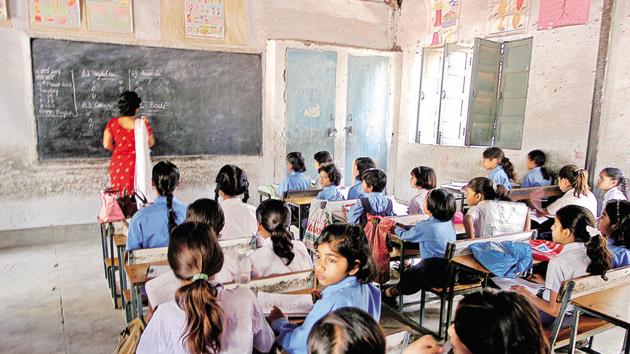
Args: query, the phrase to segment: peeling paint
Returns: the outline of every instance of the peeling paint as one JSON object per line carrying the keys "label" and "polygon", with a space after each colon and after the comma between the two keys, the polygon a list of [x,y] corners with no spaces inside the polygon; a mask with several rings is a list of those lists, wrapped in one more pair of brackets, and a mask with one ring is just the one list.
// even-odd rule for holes
{"label": "peeling paint", "polygon": [[320,110],[320,106],[321,105],[317,104],[314,106],[309,107],[304,110],[304,116],[310,118],[319,118],[321,114]]}

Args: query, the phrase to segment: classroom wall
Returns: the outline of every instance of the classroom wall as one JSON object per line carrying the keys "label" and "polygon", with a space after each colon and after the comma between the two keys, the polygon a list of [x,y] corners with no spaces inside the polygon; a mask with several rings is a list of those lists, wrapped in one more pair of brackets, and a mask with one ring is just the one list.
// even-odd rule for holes
{"label": "classroom wall", "polygon": [[[469,0],[461,2],[459,44],[473,46],[475,36],[493,40],[533,37],[533,45],[522,150],[504,150],[516,167],[518,180],[526,171],[525,163],[527,153],[533,149],[541,149],[548,154],[551,167],[558,168],[568,163],[585,164],[587,141],[599,35],[602,0],[592,0],[589,21],[586,25],[566,27],[542,31],[536,30],[539,0],[532,0],[529,25],[525,33],[501,37],[488,37],[489,31],[487,21],[489,6],[487,0]],[[436,170],[440,184],[453,180],[464,181],[473,177],[488,175],[479,165],[483,148],[433,146],[413,143],[409,132],[414,131],[417,108],[420,62],[416,57],[417,50],[429,44],[430,1],[405,1],[397,19],[397,44],[403,50],[398,147],[395,193],[403,199],[412,198],[413,192],[409,186],[409,172],[413,166],[421,164],[431,166]],[[604,130],[610,129],[612,134],[622,134],[618,128],[620,111],[629,108],[616,108],[605,114],[617,117],[615,122],[608,118]],[[618,56],[611,65],[620,67],[614,71],[629,70],[621,67],[625,56]],[[628,89],[627,79],[618,74],[618,84]],[[626,52],[630,44],[626,43],[624,48],[619,47],[617,51]],[[627,22],[627,16],[618,13],[618,17]],[[624,7],[627,15],[627,2],[619,1]],[[602,152],[610,147],[602,146]]]}
{"label": "classroom wall", "polygon": [[[5,129],[0,143],[0,206],[0,230],[94,222],[99,209],[98,191],[108,184],[108,160],[52,161],[37,161],[35,130],[33,113],[29,41],[31,37],[59,38],[106,42],[199,49],[262,53],[263,61],[266,39],[290,39],[325,42],[340,45],[382,49],[393,48],[393,13],[390,7],[382,3],[353,0],[230,0],[231,6],[244,13],[244,18],[229,20],[239,28],[224,43],[181,39],[172,27],[178,23],[174,9],[183,8],[183,0],[150,0],[134,1],[135,36],[90,33],[86,29],[69,31],[42,29],[31,29],[28,23],[28,1],[8,0],[11,21],[0,25],[0,77],[0,125]],[[215,175],[223,164],[234,163],[246,170],[250,179],[252,200],[257,203],[256,186],[283,178],[273,173],[273,136],[270,132],[278,121],[263,113],[263,152],[261,156],[210,156],[199,158],[172,158],[181,169],[182,178],[177,196],[187,202],[203,196],[210,196]]]}

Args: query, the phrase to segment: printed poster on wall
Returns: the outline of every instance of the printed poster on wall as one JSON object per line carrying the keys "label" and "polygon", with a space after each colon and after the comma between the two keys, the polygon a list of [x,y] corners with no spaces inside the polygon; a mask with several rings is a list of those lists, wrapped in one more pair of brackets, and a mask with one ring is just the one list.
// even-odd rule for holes
{"label": "printed poster on wall", "polygon": [[489,20],[491,34],[503,33],[516,31],[525,30],[528,23],[529,17],[530,0],[491,0],[491,6]]}
{"label": "printed poster on wall", "polygon": [[431,45],[435,46],[442,45],[446,43],[453,43],[457,42],[458,29],[459,25],[459,20],[460,0],[434,0],[433,3],[431,12],[432,16],[432,32]]}
{"label": "printed poster on wall", "polygon": [[208,0],[185,0],[185,33],[186,37],[199,38],[224,39],[225,31],[225,16],[223,3],[217,2],[212,2]]}
{"label": "printed poster on wall", "polygon": [[7,20],[8,18],[7,8],[6,4],[6,0],[0,0],[0,20]]}
{"label": "printed poster on wall", "polygon": [[80,5],[79,0],[30,0],[30,19],[31,25],[39,26],[65,28],[80,28],[81,24],[80,9]]}
{"label": "printed poster on wall", "polygon": [[538,24],[538,30],[552,29],[559,27],[575,25],[583,25],[587,23],[589,18],[590,0],[541,0],[540,4]]}
{"label": "printed poster on wall", "polygon": [[131,0],[86,0],[88,28],[91,31],[123,33],[133,33],[133,24],[132,5]]}

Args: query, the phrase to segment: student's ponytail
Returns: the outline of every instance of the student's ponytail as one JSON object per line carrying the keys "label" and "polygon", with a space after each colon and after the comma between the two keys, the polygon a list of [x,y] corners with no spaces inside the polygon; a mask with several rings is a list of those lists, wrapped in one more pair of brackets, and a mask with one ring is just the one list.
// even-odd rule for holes
{"label": "student's ponytail", "polygon": [[615,245],[624,247],[630,250],[630,202],[626,200],[612,200],[605,207],[605,211],[610,220],[610,227],[612,227],[612,232],[610,237],[614,242]]}
{"label": "student's ponytail", "polygon": [[514,180],[515,176],[514,167],[510,160],[506,157],[502,149],[495,147],[491,147],[484,150],[482,155],[484,159],[497,159],[500,165],[510,180]]}
{"label": "student's ponytail", "polygon": [[292,235],[288,229],[290,223],[291,213],[287,206],[280,200],[269,199],[262,202],[256,209],[256,217],[258,222],[265,230],[271,234],[271,238],[274,253],[283,260],[287,266],[291,263],[295,256],[293,250]]}
{"label": "student's ponytail", "polygon": [[509,179],[509,180],[513,181],[515,178],[515,174],[514,167],[509,158],[505,157],[504,156],[501,160],[501,165],[503,169],[507,175]]}
{"label": "student's ponytail", "polygon": [[467,187],[471,189],[475,194],[481,194],[484,200],[489,200],[510,201],[509,195],[509,191],[503,186],[495,183],[491,180],[485,177],[476,177],[469,181]]}
{"label": "student's ponytail", "polygon": [[579,169],[576,165],[567,165],[562,167],[558,173],[558,179],[563,178],[569,181],[569,182],[574,189],[574,196],[578,198],[582,195],[587,196],[590,189],[588,185],[588,172],[584,169]]}
{"label": "student's ponytail", "polygon": [[223,332],[223,311],[217,301],[217,288],[212,285],[203,279],[199,279],[187,285],[183,286],[177,291],[175,295],[183,309],[187,320],[186,333],[183,337],[187,342],[189,353],[208,353],[210,348],[215,353],[221,352],[221,343],[220,339]]}
{"label": "student's ponytail", "polygon": [[286,228],[286,226],[279,224],[271,233],[271,238],[273,246],[273,250],[276,255],[281,258],[285,260],[285,265],[290,265],[296,254],[293,251],[293,245],[291,241],[292,235]]}
{"label": "student's ponytail", "polygon": [[170,233],[176,225],[176,214],[173,207],[173,193],[179,182],[180,175],[177,166],[168,161],[160,161],[153,167],[152,174],[152,181],[158,193],[166,198],[167,205],[168,227]]}
{"label": "student's ponytail", "polygon": [[586,252],[591,261],[591,262],[587,269],[588,272],[593,275],[601,275],[602,279],[607,280],[606,273],[612,266],[612,256],[607,247],[607,242],[606,238],[600,235],[596,235],[591,237],[589,241],[586,244]]}

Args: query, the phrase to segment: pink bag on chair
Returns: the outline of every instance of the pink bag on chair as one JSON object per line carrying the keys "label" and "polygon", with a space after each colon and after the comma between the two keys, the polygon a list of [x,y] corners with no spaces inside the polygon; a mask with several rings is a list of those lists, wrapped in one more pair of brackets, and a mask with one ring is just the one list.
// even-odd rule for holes
{"label": "pink bag on chair", "polygon": [[125,220],[124,214],[117,200],[118,196],[117,191],[107,189],[100,192],[100,198],[102,201],[102,206],[98,216],[98,220],[101,224],[104,223]]}

